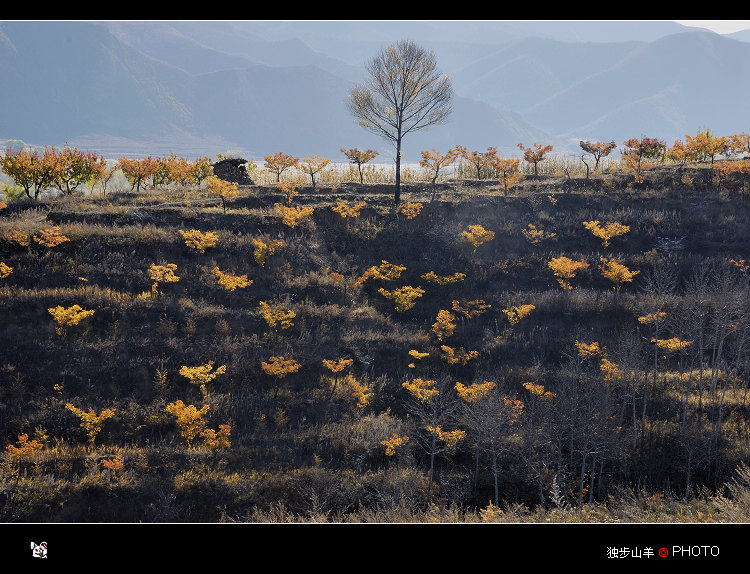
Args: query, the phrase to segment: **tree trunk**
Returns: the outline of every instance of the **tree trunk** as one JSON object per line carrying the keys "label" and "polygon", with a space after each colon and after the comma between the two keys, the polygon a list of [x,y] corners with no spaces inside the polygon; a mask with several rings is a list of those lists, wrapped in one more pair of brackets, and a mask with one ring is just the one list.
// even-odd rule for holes
{"label": "tree trunk", "polygon": [[397,206],[400,202],[400,187],[401,179],[400,175],[401,153],[401,137],[399,136],[396,142],[396,170],[395,177],[396,179],[394,195],[394,202]]}

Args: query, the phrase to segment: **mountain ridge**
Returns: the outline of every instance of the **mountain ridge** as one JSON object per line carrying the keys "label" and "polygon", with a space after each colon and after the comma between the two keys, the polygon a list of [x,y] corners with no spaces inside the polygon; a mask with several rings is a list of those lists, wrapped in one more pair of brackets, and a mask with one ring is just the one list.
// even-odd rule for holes
{"label": "mountain ridge", "polygon": [[[177,150],[195,156],[235,151],[253,160],[277,151],[299,155],[314,154],[343,160],[340,147],[377,148],[383,161],[394,153],[385,141],[360,127],[344,106],[350,87],[364,78],[364,61],[398,33],[411,30],[426,47],[435,50],[440,68],[454,79],[455,109],[447,124],[409,135],[405,142],[404,161],[418,161],[421,149],[446,149],[458,144],[481,150],[492,145],[511,154],[517,143],[549,142],[562,153],[575,153],[578,139],[622,140],[643,135],[673,141],[707,126],[716,133],[749,131],[750,113],[741,102],[750,100],[749,74],[750,44],[737,39],[741,34],[725,36],[668,22],[577,23],[529,22],[365,22],[162,21],[60,22],[4,21],[0,23],[0,73],[14,89],[0,94],[0,106],[14,111],[0,119],[0,139],[20,139],[36,145],[91,144],[96,151],[112,155],[164,155]],[[638,29],[632,36],[652,39],[618,40],[614,30]],[[590,40],[610,29],[613,42],[597,42]],[[323,45],[349,46],[345,52],[325,53]],[[324,44],[324,31],[337,29]],[[721,106],[709,105],[721,93]],[[578,35],[585,41],[560,40]]]}

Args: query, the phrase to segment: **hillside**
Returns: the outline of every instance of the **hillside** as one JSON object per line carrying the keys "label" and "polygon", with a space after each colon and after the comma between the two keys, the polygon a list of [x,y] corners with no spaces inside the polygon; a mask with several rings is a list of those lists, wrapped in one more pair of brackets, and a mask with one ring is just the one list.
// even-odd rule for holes
{"label": "hillside", "polygon": [[[58,522],[507,521],[729,522],[747,519],[748,396],[748,269],[732,262],[749,261],[750,209],[745,181],[716,183],[707,165],[655,167],[638,186],[628,175],[615,171],[590,177],[527,176],[506,196],[492,180],[444,181],[435,192],[428,183],[407,182],[402,198],[423,206],[413,219],[393,209],[390,185],[341,182],[300,189],[291,205],[314,208],[295,228],[284,223],[275,205],[286,200],[274,185],[247,186],[223,208],[201,188],[172,186],[143,192],[116,191],[10,202],[0,213],[0,260],[13,270],[0,280],[0,377],[0,432],[7,448],[0,467],[3,522]],[[547,264],[561,255],[588,263],[563,288]],[[613,258],[638,274],[618,288],[599,271],[602,258]],[[76,304],[95,313],[64,329],[55,323],[49,309]],[[582,224],[593,219],[630,226],[606,246]],[[188,245],[179,231],[215,232],[219,241],[202,252]],[[495,233],[489,241],[473,246],[462,233],[475,224]],[[150,265],[174,264],[175,283],[150,278]],[[54,226],[69,240],[55,245],[33,239]],[[223,273],[252,281],[230,292],[219,283]],[[273,357],[296,361],[298,371],[271,370]],[[392,298],[403,286],[423,289],[411,302]],[[362,211],[344,219],[333,208],[340,200]],[[79,426],[89,408],[102,417],[97,425]],[[256,240],[279,243],[263,261]],[[286,315],[274,324],[264,313],[272,308]],[[213,377],[191,383],[200,365]],[[657,323],[637,319],[664,312]],[[650,339],[686,345],[657,347]],[[345,360],[339,371],[323,360]]]}

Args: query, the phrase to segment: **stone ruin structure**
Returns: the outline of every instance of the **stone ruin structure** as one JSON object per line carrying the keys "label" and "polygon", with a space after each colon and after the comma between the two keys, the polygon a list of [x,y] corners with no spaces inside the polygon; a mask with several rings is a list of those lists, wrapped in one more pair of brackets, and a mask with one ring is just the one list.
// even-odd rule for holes
{"label": "stone ruin structure", "polygon": [[225,181],[234,182],[240,185],[254,185],[253,181],[248,174],[245,166],[247,160],[240,158],[232,158],[223,160],[212,164],[214,175]]}

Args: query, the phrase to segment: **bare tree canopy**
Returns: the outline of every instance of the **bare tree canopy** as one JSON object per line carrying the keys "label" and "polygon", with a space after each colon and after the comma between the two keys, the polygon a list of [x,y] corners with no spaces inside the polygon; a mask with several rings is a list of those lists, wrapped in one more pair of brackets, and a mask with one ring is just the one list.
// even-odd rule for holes
{"label": "bare tree canopy", "polygon": [[396,149],[396,188],[394,198],[396,204],[400,201],[400,167],[402,138],[408,133],[444,123],[452,111],[453,88],[451,79],[439,71],[434,53],[422,48],[411,40],[401,40],[386,47],[366,65],[368,77],[365,83],[352,89],[348,102],[349,111],[358,118],[361,126],[379,135],[394,145]]}

